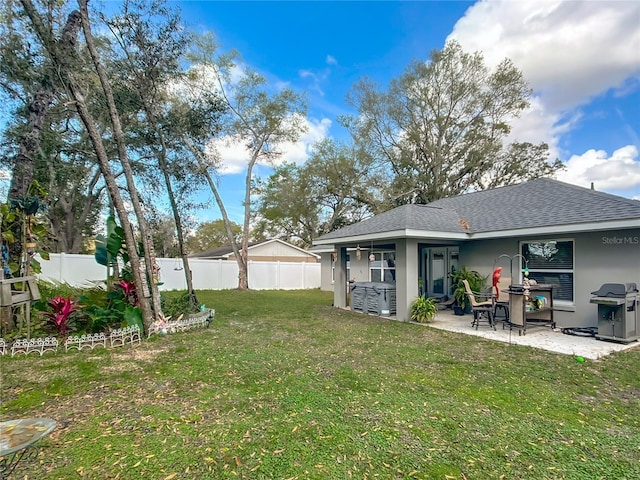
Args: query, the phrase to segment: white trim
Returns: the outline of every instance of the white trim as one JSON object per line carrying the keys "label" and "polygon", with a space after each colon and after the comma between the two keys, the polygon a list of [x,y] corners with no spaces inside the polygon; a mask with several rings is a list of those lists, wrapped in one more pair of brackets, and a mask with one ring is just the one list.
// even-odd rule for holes
{"label": "white trim", "polygon": [[407,229],[405,231],[406,238],[430,239],[453,240],[467,240],[470,238],[468,233],[454,232],[426,231],[427,233],[426,238],[423,230]]}
{"label": "white trim", "polygon": [[[576,243],[575,238],[570,238],[534,239],[521,240],[518,242],[519,246],[519,254],[523,256],[522,249],[523,244],[556,242],[572,242],[572,269],[554,269],[550,268],[544,269],[535,268],[535,269],[530,268],[528,269],[530,273],[542,273],[546,272],[553,273],[569,273],[573,276],[572,287],[572,301],[564,300],[554,300],[554,307],[557,303],[566,307],[575,307],[576,303],[576,266],[575,262],[576,256]],[[519,277],[521,282],[523,277],[522,268],[519,268]]]}
{"label": "white trim", "polygon": [[349,243],[358,243],[382,240],[395,240],[405,238],[429,239],[448,240],[468,240],[471,238],[465,233],[415,230],[416,229],[400,229],[398,230],[367,234],[355,235],[347,237],[339,237],[328,239],[314,241],[314,245],[329,245]]}
{"label": "white trim", "polygon": [[[369,281],[373,281],[372,278],[372,270],[380,271],[380,282],[385,282],[385,271],[396,270],[395,261],[397,254],[395,249],[380,249],[376,250],[374,249],[370,250],[370,254],[380,254],[380,260],[374,260],[374,262],[380,262],[380,266],[373,267],[372,262],[368,259],[368,277]],[[390,252],[393,256],[394,266],[389,268],[387,261],[386,263],[384,259],[385,254],[389,254]],[[395,279],[395,272],[393,276]]]}
{"label": "white trim", "polygon": [[435,231],[411,229],[400,229],[391,231],[356,235],[314,241],[314,245],[333,245],[337,243],[354,243],[375,240],[388,240],[406,238],[454,240],[464,241],[468,240],[489,239],[538,235],[555,235],[560,234],[583,233],[594,231],[601,231],[640,228],[640,219],[629,219],[627,220],[615,220],[603,222],[596,222],[569,224],[550,226],[503,230],[495,230],[477,233],[468,233]]}
{"label": "white trim", "polygon": [[633,219],[631,220],[625,220],[601,222],[596,222],[540,227],[535,227],[523,229],[518,229],[498,231],[484,232],[469,235],[467,239],[489,239],[518,236],[544,235],[557,234],[584,233],[594,231],[640,228],[640,219]]}
{"label": "white trim", "polygon": [[334,250],[332,246],[333,245],[327,245],[322,247],[318,246],[315,246],[308,250],[308,252],[316,254],[327,253],[332,253]]}

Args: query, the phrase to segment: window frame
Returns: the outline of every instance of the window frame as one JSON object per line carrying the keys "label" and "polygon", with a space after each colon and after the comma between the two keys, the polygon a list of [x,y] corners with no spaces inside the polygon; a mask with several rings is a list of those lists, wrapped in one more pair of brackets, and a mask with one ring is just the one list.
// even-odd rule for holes
{"label": "window frame", "polygon": [[[380,266],[373,266],[371,261],[368,259],[369,281],[374,282],[372,274],[373,270],[380,271],[380,278],[379,282],[385,282],[385,271],[394,271],[391,275],[393,279],[393,283],[395,283],[395,276],[396,268],[395,264],[396,258],[396,250],[371,250],[369,254],[373,253],[376,257],[376,261],[375,259],[374,262],[380,262]],[[393,257],[394,266],[392,267],[388,266],[387,259],[385,259],[385,254],[391,254]],[[380,255],[380,259],[377,258],[377,255]]]}
{"label": "window frame", "polygon": [[[571,274],[572,278],[571,285],[571,300],[558,299],[554,293],[554,305],[575,306],[576,302],[576,276],[575,253],[576,243],[574,238],[552,238],[548,239],[537,239],[523,240],[519,241],[519,252],[522,257],[520,261],[519,273],[521,282],[524,277],[525,267],[527,268],[529,273]],[[571,242],[571,268],[531,268],[525,263],[524,244],[549,243],[551,242]]]}

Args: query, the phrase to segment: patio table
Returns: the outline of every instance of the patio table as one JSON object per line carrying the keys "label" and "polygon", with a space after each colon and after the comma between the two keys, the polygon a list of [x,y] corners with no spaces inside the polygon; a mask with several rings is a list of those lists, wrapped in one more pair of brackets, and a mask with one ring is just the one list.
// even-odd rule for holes
{"label": "patio table", "polygon": [[0,480],[5,480],[15,469],[19,462],[25,459],[34,459],[38,455],[38,450],[35,444],[41,439],[47,435],[55,428],[56,424],[55,420],[44,418],[27,418],[0,422]]}

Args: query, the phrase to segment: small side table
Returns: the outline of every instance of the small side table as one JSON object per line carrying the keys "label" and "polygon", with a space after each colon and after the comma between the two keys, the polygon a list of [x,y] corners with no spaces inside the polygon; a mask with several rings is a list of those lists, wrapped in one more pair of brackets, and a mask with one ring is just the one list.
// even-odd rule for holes
{"label": "small side table", "polygon": [[27,418],[0,422],[0,480],[5,480],[14,470],[20,461],[24,459],[35,459],[38,453],[38,449],[35,445],[39,440],[46,436],[57,426],[55,420],[44,418]]}

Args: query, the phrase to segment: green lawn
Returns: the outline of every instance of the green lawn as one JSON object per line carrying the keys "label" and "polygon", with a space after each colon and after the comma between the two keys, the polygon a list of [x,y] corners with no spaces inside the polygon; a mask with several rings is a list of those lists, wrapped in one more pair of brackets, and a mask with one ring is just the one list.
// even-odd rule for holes
{"label": "green lawn", "polygon": [[332,295],[317,291],[221,292],[199,292],[200,301],[217,309],[211,328],[152,338],[135,347],[1,359],[2,419],[32,416],[53,417],[60,425],[44,442],[37,461],[21,466],[14,477],[21,479],[287,479],[395,479],[424,478],[457,479],[640,479],[640,347],[599,360],[579,363],[572,357],[436,330],[426,326],[385,320],[331,308]]}

